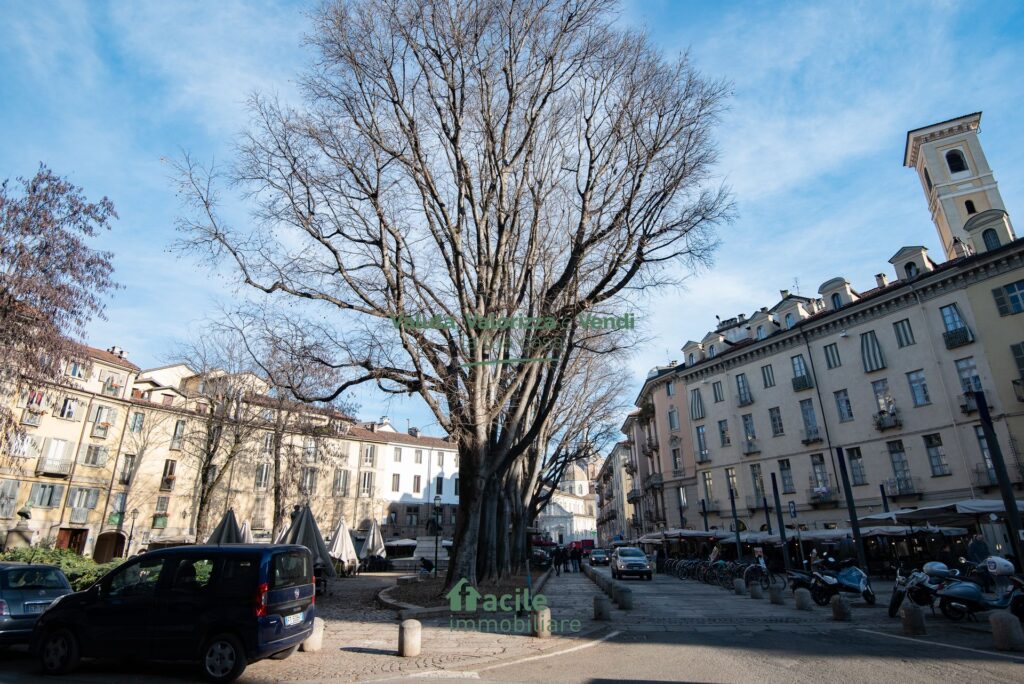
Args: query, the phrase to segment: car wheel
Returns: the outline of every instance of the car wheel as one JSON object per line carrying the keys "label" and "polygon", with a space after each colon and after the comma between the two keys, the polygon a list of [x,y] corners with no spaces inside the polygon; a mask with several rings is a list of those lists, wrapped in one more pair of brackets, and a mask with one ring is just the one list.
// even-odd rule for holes
{"label": "car wheel", "polygon": [[223,633],[215,636],[208,640],[202,650],[200,664],[203,676],[209,681],[220,683],[231,682],[241,675],[245,669],[247,664],[244,650],[240,641],[233,634]]}
{"label": "car wheel", "polygon": [[39,650],[41,667],[44,674],[51,675],[62,675],[70,673],[78,664],[80,657],[80,649],[78,639],[69,628],[57,628],[48,633],[41,642]]}
{"label": "car wheel", "polygon": [[283,651],[281,651],[270,656],[270,659],[277,660],[285,660],[293,654],[299,649],[300,644],[295,644],[295,645]]}

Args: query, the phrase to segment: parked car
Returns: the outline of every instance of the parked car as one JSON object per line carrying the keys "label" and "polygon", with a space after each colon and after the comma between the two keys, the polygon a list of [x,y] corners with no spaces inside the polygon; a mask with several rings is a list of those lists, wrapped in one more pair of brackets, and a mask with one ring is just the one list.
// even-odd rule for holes
{"label": "parked car", "polygon": [[51,565],[4,562],[0,564],[0,644],[6,645],[24,643],[29,643],[35,625],[41,614],[59,597],[72,593],[72,589],[66,577],[60,569]]}
{"label": "parked car", "polygon": [[551,567],[552,563],[552,556],[545,548],[533,548],[531,554],[531,564],[533,568],[544,570]]}
{"label": "parked car", "polygon": [[606,550],[602,549],[595,549],[590,552],[589,559],[590,565],[609,565],[610,559]]}
{"label": "parked car", "polygon": [[610,565],[612,577],[616,579],[627,577],[631,575],[651,580],[653,573],[652,567],[647,557],[641,549],[634,547],[618,547],[613,552]]}
{"label": "parked car", "polygon": [[312,555],[306,547],[294,545],[232,545],[216,546],[182,546],[147,552],[117,567],[86,590],[61,597],[39,618],[32,639],[32,649],[46,674],[71,673],[81,657],[120,657],[128,653],[145,660],[181,660],[198,662],[203,676],[213,682],[229,682],[240,676],[248,664],[269,657],[280,659],[290,656],[311,633],[316,610]]}

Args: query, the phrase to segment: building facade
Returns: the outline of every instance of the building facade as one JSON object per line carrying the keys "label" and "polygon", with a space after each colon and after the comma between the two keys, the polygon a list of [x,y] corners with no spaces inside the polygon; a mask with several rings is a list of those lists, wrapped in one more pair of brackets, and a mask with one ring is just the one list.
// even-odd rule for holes
{"label": "building facade", "polygon": [[634,507],[626,498],[633,486],[633,481],[629,471],[630,457],[630,448],[627,440],[622,440],[614,446],[602,464],[597,474],[598,516],[596,521],[599,545],[607,547],[614,541],[630,538]]}
{"label": "building facade", "polygon": [[547,533],[552,540],[561,544],[584,539],[597,539],[597,498],[590,475],[591,470],[588,464],[579,465],[573,464],[567,470],[562,480],[548,502],[540,512],[535,523],[536,527]]}

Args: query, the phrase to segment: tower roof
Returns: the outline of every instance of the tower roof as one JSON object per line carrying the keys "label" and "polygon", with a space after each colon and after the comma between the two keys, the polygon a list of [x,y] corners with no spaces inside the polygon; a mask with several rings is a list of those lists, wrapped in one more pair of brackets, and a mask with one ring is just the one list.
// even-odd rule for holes
{"label": "tower roof", "polygon": [[980,111],[933,124],[908,131],[905,150],[904,167],[916,167],[920,148],[922,143],[970,130],[974,130],[979,127],[982,114]]}

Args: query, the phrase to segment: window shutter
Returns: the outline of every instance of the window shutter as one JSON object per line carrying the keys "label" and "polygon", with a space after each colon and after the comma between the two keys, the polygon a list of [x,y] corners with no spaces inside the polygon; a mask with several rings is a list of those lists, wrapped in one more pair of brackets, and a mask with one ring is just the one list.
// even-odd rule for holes
{"label": "window shutter", "polygon": [[1000,316],[1005,316],[1010,315],[1011,312],[1008,301],[1005,295],[1005,290],[1001,287],[992,289],[992,293]]}
{"label": "window shutter", "polygon": [[58,485],[54,487],[50,498],[49,507],[56,507],[61,503],[64,489],[66,487],[63,485]]}
{"label": "window shutter", "polygon": [[40,483],[33,483],[30,492],[28,503],[34,506],[38,506],[42,504],[39,500],[41,493],[43,485]]}
{"label": "window shutter", "polygon": [[869,331],[861,335],[861,350],[863,363],[865,372],[869,372],[884,369],[886,365],[882,351],[874,331]]}
{"label": "window shutter", "polygon": [[83,442],[80,447],[79,450],[77,461],[80,464],[85,464],[87,459],[88,449],[88,444]]}
{"label": "window shutter", "polygon": [[118,410],[113,408],[109,410],[109,415],[107,421],[111,423],[112,425],[116,424],[117,419],[118,415]]}
{"label": "window shutter", "polygon": [[1024,342],[1016,344],[1010,346],[1013,355],[1021,378],[1024,378]]}
{"label": "window shutter", "polygon": [[100,452],[98,458],[97,465],[103,467],[106,463],[109,455],[109,451],[108,447],[100,447]]}
{"label": "window shutter", "polygon": [[20,481],[16,480],[0,480],[0,518],[6,518],[13,517],[17,501],[17,496],[20,486]]}
{"label": "window shutter", "polygon": [[43,440],[42,448],[40,454],[42,456],[48,456],[49,454],[50,446],[51,442],[51,438],[48,437]]}
{"label": "window shutter", "polygon": [[88,509],[92,510],[96,508],[98,502],[99,492],[99,488],[92,488],[88,490],[86,506]]}
{"label": "window shutter", "polygon": [[96,422],[97,416],[99,409],[99,405],[93,405],[90,410],[88,416],[87,422],[93,423]]}

